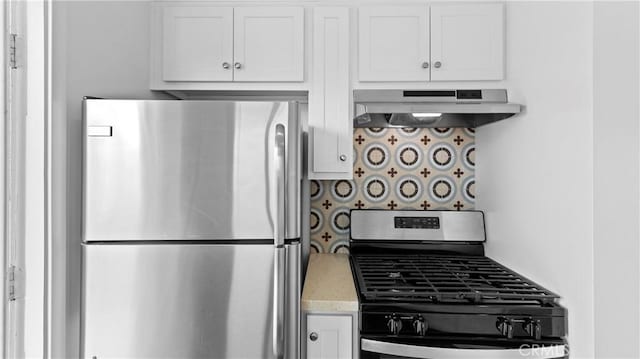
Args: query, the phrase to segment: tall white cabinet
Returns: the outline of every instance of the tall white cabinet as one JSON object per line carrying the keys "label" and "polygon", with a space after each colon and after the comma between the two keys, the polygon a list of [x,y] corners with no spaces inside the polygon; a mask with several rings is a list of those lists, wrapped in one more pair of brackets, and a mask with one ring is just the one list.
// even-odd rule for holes
{"label": "tall white cabinet", "polygon": [[313,10],[313,36],[311,82],[309,94],[309,178],[314,179],[350,179],[353,175],[353,143],[352,134],[353,130],[351,102],[349,59],[350,46],[349,33],[349,8],[326,8],[320,7]]}
{"label": "tall white cabinet", "polygon": [[363,7],[359,8],[358,59],[358,80],[362,82],[403,82],[499,80],[504,79],[504,4],[496,3],[485,4],[402,6],[393,7],[379,6]]}

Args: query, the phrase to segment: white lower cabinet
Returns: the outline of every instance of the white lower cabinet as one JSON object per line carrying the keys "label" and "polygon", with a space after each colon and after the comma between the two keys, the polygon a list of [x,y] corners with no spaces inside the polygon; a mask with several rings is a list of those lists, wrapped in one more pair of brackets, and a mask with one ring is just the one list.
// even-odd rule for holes
{"label": "white lower cabinet", "polygon": [[349,359],[353,358],[354,345],[353,344],[354,336],[353,319],[353,315],[336,315],[314,314],[308,314],[306,317],[307,322],[306,335],[306,349],[307,359]]}

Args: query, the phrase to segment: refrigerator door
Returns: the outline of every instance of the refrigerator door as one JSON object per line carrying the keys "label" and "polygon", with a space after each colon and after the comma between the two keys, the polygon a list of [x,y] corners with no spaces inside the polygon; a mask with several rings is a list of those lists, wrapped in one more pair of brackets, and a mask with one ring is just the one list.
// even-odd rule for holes
{"label": "refrigerator door", "polygon": [[[170,244],[83,244],[84,257],[82,337],[82,358],[275,358],[274,350],[273,273],[274,245]],[[299,358],[299,293],[300,289],[299,266],[299,243],[285,245],[286,273],[284,327],[284,358]]]}
{"label": "refrigerator door", "polygon": [[286,222],[285,239],[299,238],[300,188],[300,129],[297,116],[297,104],[293,102],[160,101],[114,100],[88,99],[84,101],[85,142],[83,204],[83,238],[84,242],[103,241],[162,240],[212,240],[273,239],[276,207],[276,126],[282,125],[285,131],[286,159],[285,186]]}

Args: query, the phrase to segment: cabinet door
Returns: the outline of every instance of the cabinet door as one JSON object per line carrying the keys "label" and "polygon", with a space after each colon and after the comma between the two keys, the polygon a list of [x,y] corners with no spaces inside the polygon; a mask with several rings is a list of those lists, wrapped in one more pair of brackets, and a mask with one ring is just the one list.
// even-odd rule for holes
{"label": "cabinet door", "polygon": [[300,7],[237,7],[234,12],[234,81],[304,81],[304,9]]}
{"label": "cabinet door", "polygon": [[233,72],[231,67],[233,55],[233,9],[228,7],[193,6],[187,7],[182,6],[178,7],[168,6],[163,9],[162,28],[162,80],[167,81],[231,81],[233,77]]}
{"label": "cabinet door", "polygon": [[334,316],[328,315],[307,315],[307,359],[325,359],[329,358],[336,359],[343,359],[352,358],[353,339],[352,324],[352,316],[338,315]]}
{"label": "cabinet door", "polygon": [[313,19],[313,62],[311,74],[311,86],[309,94],[309,125],[310,129],[309,176],[316,179],[328,178],[335,179],[348,179],[353,176],[352,165],[353,149],[352,120],[350,114],[349,38],[349,8],[315,8]]}
{"label": "cabinet door", "polygon": [[432,61],[431,80],[436,81],[467,80],[500,80],[504,78],[504,4],[466,4],[464,5],[435,5],[431,7],[431,57]]}
{"label": "cabinet door", "polygon": [[363,7],[359,9],[359,32],[358,36],[359,42],[358,60],[360,81],[429,81],[429,27],[428,8],[424,6],[396,6],[394,7]]}

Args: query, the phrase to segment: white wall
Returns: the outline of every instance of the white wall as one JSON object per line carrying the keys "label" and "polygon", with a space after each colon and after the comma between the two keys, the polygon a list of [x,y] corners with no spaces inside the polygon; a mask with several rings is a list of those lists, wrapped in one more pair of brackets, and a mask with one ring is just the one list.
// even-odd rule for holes
{"label": "white wall", "polygon": [[67,242],[66,270],[67,300],[66,344],[68,357],[78,357],[79,331],[81,203],[81,163],[82,159],[81,124],[81,102],[84,95],[112,98],[135,98],[144,99],[168,97],[148,91],[149,37],[149,1],[54,1],[54,86],[58,91],[54,91],[55,135],[58,140],[54,149],[54,192],[59,195],[54,204],[59,215],[54,220],[55,240]]}
{"label": "white wall", "polygon": [[593,285],[592,172],[593,150],[592,69],[593,47],[593,4],[586,2],[510,2],[507,6],[507,60],[506,84],[511,101],[526,104],[526,112],[505,121],[477,129],[476,143],[477,147],[477,208],[485,211],[488,231],[487,248],[488,255],[562,296],[561,303],[569,310],[569,340],[572,358],[594,357]]}
{"label": "white wall", "polygon": [[639,137],[640,125],[640,2],[596,2],[594,10],[594,197],[595,313],[595,353],[597,358],[640,358],[640,295],[640,267],[638,258],[640,247],[639,215],[640,155]]}
{"label": "white wall", "polygon": [[[6,165],[5,161],[6,153],[6,142],[5,138],[6,134],[5,126],[0,126],[0,173],[6,173]],[[4,307],[0,312],[0,340],[0,354],[5,355],[6,351],[5,332],[6,315]],[[0,86],[0,114],[3,114],[2,118],[4,123],[6,123],[6,113],[7,109],[5,93],[6,85]],[[6,238],[5,241],[0,247],[0,268],[7,268],[6,259],[7,256],[6,249],[7,251]],[[6,233],[5,206],[0,206],[0,233]],[[5,29],[5,19],[7,12],[5,6],[0,6],[0,28]],[[0,39],[0,48],[7,48],[4,34]],[[0,188],[5,188],[5,175],[0,176]],[[0,71],[0,83],[6,84],[4,71]],[[0,286],[0,297],[5,299],[5,286]],[[5,203],[5,195],[4,191],[0,191],[0,203]],[[0,59],[0,68],[5,68],[5,58],[3,55]]]}
{"label": "white wall", "polygon": [[45,140],[45,128],[44,113],[45,109],[44,72],[44,20],[45,14],[43,2],[26,2],[26,57],[24,65],[26,69],[26,112],[24,137],[25,143],[25,184],[24,229],[25,251],[25,313],[24,330],[26,334],[24,340],[24,357],[29,358],[36,358],[43,357],[46,350],[44,343],[45,313],[45,240],[44,226],[45,202],[44,196]]}

